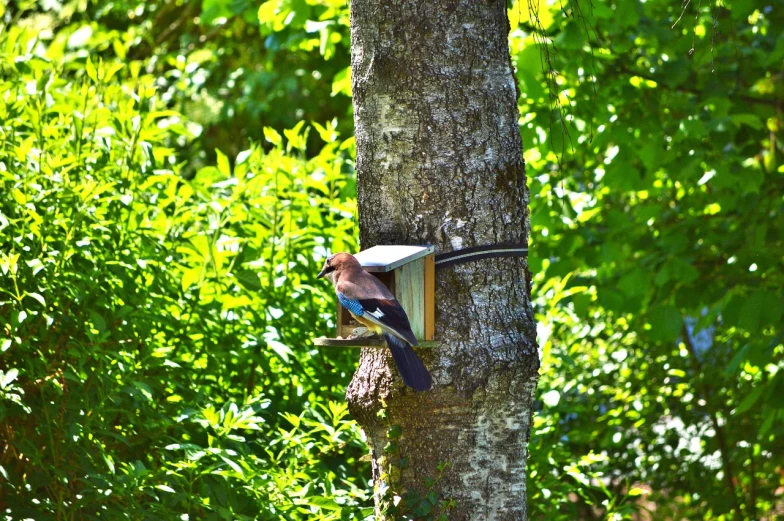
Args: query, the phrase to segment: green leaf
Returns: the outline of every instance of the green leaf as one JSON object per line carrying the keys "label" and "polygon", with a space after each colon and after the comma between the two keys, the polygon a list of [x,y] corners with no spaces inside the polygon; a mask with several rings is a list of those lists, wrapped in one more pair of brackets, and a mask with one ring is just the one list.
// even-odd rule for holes
{"label": "green leaf", "polygon": [[258,10],[258,19],[260,24],[266,24],[274,21],[276,12],[278,6],[279,0],[269,0],[263,3],[262,3]]}
{"label": "green leaf", "polygon": [[41,306],[46,307],[46,303],[44,297],[38,293],[34,292],[29,292],[25,294],[39,302]]}
{"label": "green leaf", "polygon": [[737,406],[733,412],[734,415],[742,414],[750,409],[760,398],[766,389],[764,386],[760,385],[753,389],[750,394],[745,397],[742,402]]}
{"label": "green leaf", "polygon": [[671,342],[675,340],[682,334],[683,326],[683,321],[682,316],[678,310],[671,306],[662,306],[651,311],[648,315],[648,322],[651,327],[649,334],[654,341],[667,342]]}
{"label": "green leaf", "polygon": [[217,167],[208,166],[199,170],[193,180],[194,187],[202,188],[202,190],[208,188],[225,179],[225,177]]}
{"label": "green leaf", "polygon": [[641,296],[645,294],[649,291],[650,279],[647,271],[640,269],[636,269],[625,275],[618,281],[618,288],[628,296]]}
{"label": "green leaf", "polygon": [[6,372],[0,371],[0,388],[6,388],[18,377],[19,371],[15,368],[11,368]]}
{"label": "green leaf", "polygon": [[249,149],[239,152],[237,155],[235,163],[237,165],[241,165],[245,163],[251,156],[253,152],[253,149]]}
{"label": "green leaf", "polygon": [[231,459],[225,456],[221,456],[221,459],[235,471],[235,472],[241,476],[245,476],[242,468],[235,462]]}
{"label": "green leaf", "polygon": [[400,425],[394,425],[387,431],[387,435],[389,439],[395,439],[399,438],[402,434],[402,429]]}
{"label": "green leaf", "polygon": [[228,177],[231,175],[231,169],[229,160],[227,156],[221,151],[216,149],[217,163],[217,167],[219,171],[223,176]]}
{"label": "green leaf", "polygon": [[11,191],[14,200],[20,205],[25,205],[27,202],[27,198],[23,192],[17,188],[16,188]]}
{"label": "green leaf", "polygon": [[202,0],[202,6],[200,18],[200,22],[205,25],[211,25],[221,18],[229,18],[234,14],[230,7],[230,3],[223,0]]}
{"label": "green leaf", "polygon": [[[341,94],[351,97],[352,95],[351,67],[347,67],[335,74],[332,85],[331,97]],[[324,135],[320,133],[323,140]],[[325,139],[326,143],[331,141]]]}
{"label": "green leaf", "polygon": [[260,291],[263,287],[259,277],[259,273],[251,270],[239,269],[234,272],[235,277],[240,284],[249,291]]}
{"label": "green leaf", "polygon": [[187,270],[182,274],[181,283],[181,288],[183,292],[187,291],[192,285],[200,280],[203,270],[201,267],[195,267]]}
{"label": "green leaf", "polygon": [[343,508],[332,499],[318,496],[311,496],[307,498],[307,503],[310,505],[318,507],[318,508],[333,511],[339,511]]}
{"label": "green leaf", "polygon": [[747,331],[752,332],[759,331],[761,327],[771,324],[777,324],[784,313],[784,305],[780,296],[774,293],[765,291],[755,291],[743,302],[738,319],[738,325]]}
{"label": "green leaf", "polygon": [[278,147],[282,146],[282,139],[279,133],[270,127],[264,127],[263,131],[265,139],[269,142]]}
{"label": "green leaf", "polygon": [[268,347],[272,349],[284,362],[288,363],[293,353],[289,347],[282,343],[278,341],[273,340],[268,342]]}
{"label": "green leaf", "polygon": [[745,125],[750,127],[755,130],[760,130],[763,126],[761,121],[759,117],[755,115],[751,114],[734,114],[730,116],[732,122],[737,126]]}
{"label": "green leaf", "polygon": [[743,362],[745,362],[748,358],[748,354],[750,350],[749,345],[747,344],[737,351],[731,360],[727,365],[724,370],[725,375],[731,375],[737,372]]}
{"label": "green leaf", "polygon": [[146,383],[134,380],[133,383],[134,387],[136,387],[148,401],[152,402],[153,398],[151,388]]}
{"label": "green leaf", "polygon": [[86,63],[85,69],[88,76],[93,82],[98,83],[98,76],[96,68],[93,63],[90,57],[88,56]]}
{"label": "green leaf", "polygon": [[211,253],[212,249],[211,245],[207,236],[203,235],[197,235],[192,237],[190,241],[196,251],[200,254],[203,259],[208,259],[212,257]]}
{"label": "green leaf", "polygon": [[572,21],[563,28],[561,32],[555,40],[555,43],[558,48],[576,50],[581,48],[583,44],[583,36],[581,32],[580,27],[577,21]]}
{"label": "green leaf", "polygon": [[97,311],[93,310],[89,310],[90,319],[93,325],[98,332],[103,332],[107,330],[107,325],[105,319]]}
{"label": "green leaf", "polygon": [[616,14],[615,14],[617,22],[623,27],[636,27],[640,18],[638,13],[639,5],[638,3],[632,0],[616,0]]}
{"label": "green leaf", "polygon": [[101,455],[111,474],[115,474],[115,466],[110,456],[103,452],[102,451]]}

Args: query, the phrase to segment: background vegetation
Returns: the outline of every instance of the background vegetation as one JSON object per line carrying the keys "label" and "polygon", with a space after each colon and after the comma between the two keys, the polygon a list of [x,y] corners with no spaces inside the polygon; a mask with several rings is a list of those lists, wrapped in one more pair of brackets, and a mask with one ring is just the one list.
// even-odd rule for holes
{"label": "background vegetation", "polygon": [[[372,497],[364,444],[342,401],[358,355],[314,349],[309,339],[330,330],[334,305],[329,288],[313,279],[326,252],[356,249],[347,2],[343,0],[169,1],[22,0],[0,4],[0,509],[5,519],[371,519]],[[529,464],[529,502],[534,519],[774,519],[784,514],[784,167],[781,134],[784,97],[784,3],[747,0],[678,4],[661,0],[572,0],[567,2],[510,4],[510,43],[517,73],[532,209],[531,261],[543,362]]]}

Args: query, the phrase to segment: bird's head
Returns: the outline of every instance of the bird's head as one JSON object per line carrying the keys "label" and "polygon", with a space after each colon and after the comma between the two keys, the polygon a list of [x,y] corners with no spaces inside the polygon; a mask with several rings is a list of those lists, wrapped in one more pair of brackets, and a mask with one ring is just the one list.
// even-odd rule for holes
{"label": "bird's head", "polygon": [[337,253],[327,258],[323,268],[316,278],[321,278],[333,273],[338,273],[347,269],[362,269],[358,260],[352,255],[348,253]]}

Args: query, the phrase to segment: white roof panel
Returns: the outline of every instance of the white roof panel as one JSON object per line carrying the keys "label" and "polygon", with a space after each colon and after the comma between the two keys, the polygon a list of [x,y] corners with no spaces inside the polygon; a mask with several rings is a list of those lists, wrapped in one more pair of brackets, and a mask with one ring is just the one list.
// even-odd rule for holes
{"label": "white roof panel", "polygon": [[414,246],[392,245],[379,245],[355,254],[355,256],[360,262],[365,270],[369,272],[389,272],[403,265],[428,255],[434,252],[434,246]]}

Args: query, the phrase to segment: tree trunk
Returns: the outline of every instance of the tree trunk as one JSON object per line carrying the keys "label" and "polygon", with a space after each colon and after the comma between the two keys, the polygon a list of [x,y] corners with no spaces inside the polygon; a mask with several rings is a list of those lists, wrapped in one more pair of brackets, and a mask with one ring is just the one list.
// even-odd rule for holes
{"label": "tree trunk", "polygon": [[[434,244],[440,252],[493,243],[521,243],[528,238],[528,197],[518,122],[517,91],[508,48],[508,20],[505,0],[353,0],[351,7],[352,68],[357,150],[358,197],[362,249],[379,244]],[[518,258],[496,258],[465,263],[436,271],[436,335],[440,348],[417,350],[434,377],[434,388],[421,394],[404,387],[385,349],[363,349],[360,365],[346,393],[351,412],[363,428],[371,446],[377,510],[389,519],[401,511],[422,520],[448,509],[446,520],[527,520],[525,467],[527,443],[539,365],[526,261]],[[453,506],[430,506],[432,497],[453,501]],[[395,507],[396,495],[404,501]]]}

